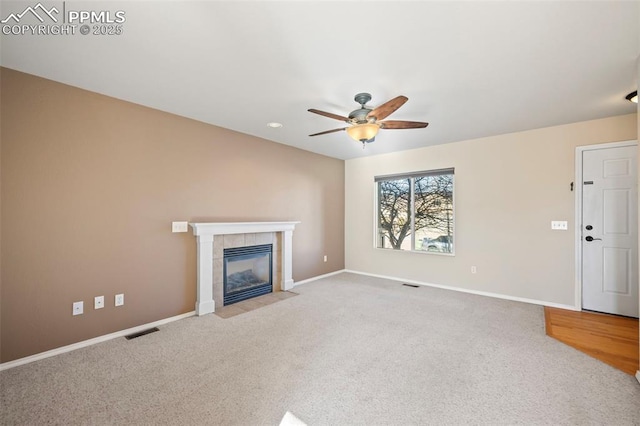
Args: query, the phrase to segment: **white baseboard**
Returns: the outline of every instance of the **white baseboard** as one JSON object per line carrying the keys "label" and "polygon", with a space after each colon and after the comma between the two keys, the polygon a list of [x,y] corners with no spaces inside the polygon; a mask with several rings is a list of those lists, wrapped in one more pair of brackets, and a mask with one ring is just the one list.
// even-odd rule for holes
{"label": "white baseboard", "polygon": [[635,376],[639,383],[640,383],[640,370],[637,371]]}
{"label": "white baseboard", "polygon": [[[187,313],[112,333],[87,340],[26,357],[4,363],[0,363],[0,371],[26,364],[71,351],[107,341],[115,338],[122,337],[175,321],[187,318],[195,315],[195,311]],[[488,292],[472,290],[457,287],[435,284],[389,276],[368,273],[346,269],[340,270],[314,277],[301,281],[295,282],[294,287],[332,276],[342,273],[351,273],[402,282],[444,289],[514,301],[565,309],[576,311],[578,309],[574,306],[536,300]],[[640,371],[638,371],[636,377],[640,383]]]}
{"label": "white baseboard", "polygon": [[345,269],[343,272],[351,273],[385,279],[412,284],[420,285],[443,289],[478,295],[502,299],[526,303],[576,311],[580,311],[573,305],[566,305],[553,302],[549,302],[496,293],[467,289],[458,287],[436,284],[413,280],[376,274],[367,273],[353,270]]}
{"label": "white baseboard", "polygon": [[[175,321],[197,315],[195,311],[184,314],[149,323],[87,340],[51,350],[26,357],[4,363],[0,363],[0,371],[6,370],[15,367],[26,364],[71,351],[107,341],[115,338],[122,337]],[[300,281],[294,283],[294,287],[344,272],[344,270],[337,271]]]}
{"label": "white baseboard", "polygon": [[149,323],[101,336],[51,350],[0,364],[0,371],[6,370],[12,368],[51,357],[78,349],[90,346],[99,343],[136,333],[155,327],[179,320],[187,318],[195,315],[195,311],[187,313]]}
{"label": "white baseboard", "polygon": [[[4,363],[0,363],[0,371],[5,370],[68,352],[120,337],[122,337],[175,321],[197,315],[195,311],[183,314],[150,323],[120,331],[90,339],[26,357]],[[300,281],[294,283],[294,287],[344,272],[344,270],[337,271]]]}
{"label": "white baseboard", "polygon": [[325,274],[313,277],[308,279],[295,282],[294,287],[325,278],[345,272],[347,272],[347,271],[343,269],[341,270],[340,270]]}

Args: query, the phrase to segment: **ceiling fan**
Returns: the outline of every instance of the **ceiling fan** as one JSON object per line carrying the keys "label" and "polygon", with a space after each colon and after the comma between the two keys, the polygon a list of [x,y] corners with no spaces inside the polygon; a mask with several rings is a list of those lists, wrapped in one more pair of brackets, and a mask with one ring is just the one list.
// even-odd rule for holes
{"label": "ceiling fan", "polygon": [[402,106],[409,99],[405,96],[398,96],[383,104],[377,107],[372,109],[365,105],[372,99],[370,93],[360,93],[355,95],[354,100],[360,104],[360,108],[353,111],[346,117],[339,115],[314,109],[310,109],[307,111],[317,114],[345,122],[351,126],[320,132],[308,136],[316,136],[346,130],[350,137],[357,141],[362,142],[364,149],[365,143],[369,143],[374,141],[377,134],[380,129],[403,129],[424,128],[428,126],[427,122],[404,121],[393,120],[381,121]]}

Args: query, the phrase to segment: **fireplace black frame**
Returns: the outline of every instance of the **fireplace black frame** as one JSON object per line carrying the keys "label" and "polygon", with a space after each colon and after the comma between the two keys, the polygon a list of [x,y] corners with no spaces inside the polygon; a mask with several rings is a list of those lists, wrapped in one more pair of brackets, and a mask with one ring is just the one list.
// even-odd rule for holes
{"label": "fireplace black frame", "polygon": [[[273,249],[272,244],[264,244],[244,247],[232,248],[228,248],[224,249],[223,276],[223,304],[224,306],[273,292]],[[228,277],[227,272],[227,265],[229,261],[237,261],[250,259],[266,255],[268,255],[269,278],[268,282],[250,287],[246,289],[231,291],[228,290],[227,281]]]}

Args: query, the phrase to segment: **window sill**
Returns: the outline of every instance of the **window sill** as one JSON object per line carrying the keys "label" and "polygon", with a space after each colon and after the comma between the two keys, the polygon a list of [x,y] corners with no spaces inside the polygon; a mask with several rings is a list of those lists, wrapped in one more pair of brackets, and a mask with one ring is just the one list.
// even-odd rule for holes
{"label": "window sill", "polygon": [[455,251],[452,253],[438,252],[434,251],[412,250],[398,250],[390,248],[384,248],[374,247],[374,249],[382,251],[387,251],[407,253],[414,253],[422,255],[431,255],[451,257],[455,257]]}

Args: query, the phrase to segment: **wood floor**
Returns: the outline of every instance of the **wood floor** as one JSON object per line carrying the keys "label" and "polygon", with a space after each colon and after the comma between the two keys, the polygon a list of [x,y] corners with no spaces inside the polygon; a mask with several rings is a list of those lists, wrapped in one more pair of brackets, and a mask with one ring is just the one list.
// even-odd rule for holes
{"label": "wood floor", "polygon": [[602,361],[631,375],[635,375],[639,368],[639,332],[638,319],[588,312],[581,312],[545,307],[545,322],[546,334],[589,355]]}

